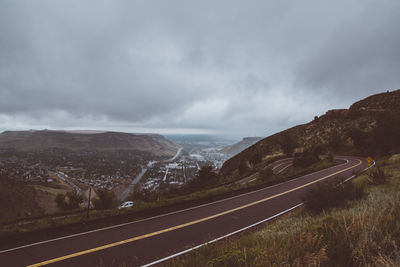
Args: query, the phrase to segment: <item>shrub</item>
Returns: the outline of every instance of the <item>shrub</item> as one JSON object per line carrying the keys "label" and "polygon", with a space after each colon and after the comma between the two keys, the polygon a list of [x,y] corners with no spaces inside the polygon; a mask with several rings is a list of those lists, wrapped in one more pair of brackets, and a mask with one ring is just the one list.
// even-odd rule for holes
{"label": "shrub", "polygon": [[306,168],[319,161],[319,156],[314,153],[310,151],[306,151],[294,159],[293,163],[294,167],[302,168]]}
{"label": "shrub", "polygon": [[366,155],[386,155],[396,153],[400,151],[400,116],[395,114],[387,113],[383,113],[378,117],[376,126],[373,130],[369,131],[363,131],[357,128],[350,129],[348,132],[348,135],[353,141],[354,146],[361,152]]}
{"label": "shrub", "polygon": [[274,179],[274,174],[272,168],[268,167],[266,167],[262,169],[259,172],[259,179],[262,181],[266,181]]}
{"label": "shrub", "polygon": [[157,198],[155,191],[148,190],[141,187],[139,183],[138,185],[135,186],[133,192],[129,195],[128,199],[131,200],[139,200],[144,202],[148,202],[155,201]]}
{"label": "shrub", "polygon": [[118,201],[114,192],[106,189],[100,189],[96,192],[98,197],[93,200],[93,204],[96,209],[110,209],[115,207],[118,205]]}
{"label": "shrub", "polygon": [[375,140],[373,137],[371,132],[367,132],[363,131],[362,130],[357,128],[354,128],[349,130],[348,135],[351,139],[353,141],[354,147],[362,153],[366,155],[374,155],[375,148],[376,144]]}
{"label": "shrub", "polygon": [[219,181],[220,176],[214,171],[212,166],[203,166],[192,180],[189,181],[188,186],[191,190],[195,190],[202,189],[207,186],[215,184]]}
{"label": "shrub", "polygon": [[62,210],[65,210],[67,205],[66,206],[65,196],[64,194],[60,194],[60,193],[56,195],[55,201],[57,205],[57,209],[58,208]]}
{"label": "shrub", "polygon": [[337,186],[337,181],[334,182],[320,183],[314,187],[310,188],[307,192],[302,198],[306,209],[312,212],[317,213],[330,208],[340,206],[344,204],[349,200],[353,200],[362,198],[365,194],[364,187],[363,185],[355,186],[352,182],[345,183],[341,183]]}
{"label": "shrub", "polygon": [[67,207],[68,205],[68,209],[75,209],[79,208],[80,205],[83,201],[83,197],[75,192],[76,191],[70,191],[69,193],[68,191],[66,195],[68,199]]}
{"label": "shrub", "polygon": [[282,134],[282,135],[280,138],[279,143],[281,147],[281,148],[286,155],[289,155],[293,153],[297,145],[297,144],[294,138],[288,133],[286,132]]}
{"label": "shrub", "polygon": [[328,142],[328,146],[334,150],[335,151],[337,151],[343,144],[342,138],[335,132],[330,137]]}
{"label": "shrub", "polygon": [[372,170],[368,173],[369,178],[370,177],[372,184],[377,185],[385,184],[387,179],[384,170],[378,166]]}
{"label": "shrub", "polygon": [[326,148],[324,146],[320,145],[316,145],[312,147],[311,152],[311,153],[317,157],[319,157],[319,156],[324,154],[326,150]]}
{"label": "shrub", "polygon": [[66,195],[61,194],[57,194],[55,201],[57,205],[58,208],[62,210],[70,210],[79,208],[80,204],[83,202],[83,198],[80,194],[79,196],[75,191],[70,191],[66,193]]}

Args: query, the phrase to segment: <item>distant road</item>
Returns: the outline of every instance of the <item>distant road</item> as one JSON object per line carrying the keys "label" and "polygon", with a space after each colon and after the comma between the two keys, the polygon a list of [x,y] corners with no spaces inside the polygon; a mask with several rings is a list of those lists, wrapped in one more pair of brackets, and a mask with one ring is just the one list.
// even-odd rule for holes
{"label": "distant road", "polygon": [[138,183],[146,172],[147,172],[148,168],[152,166],[153,162],[148,162],[148,164],[144,167],[142,169],[140,173],[136,176],[125,190],[120,194],[119,198],[121,201],[125,200],[128,196],[133,190],[134,186]]}
{"label": "distant road", "polygon": [[82,195],[83,193],[82,189],[69,180],[69,177],[64,174],[60,173],[59,171],[56,171],[52,173],[57,176],[60,179],[71,186],[71,188],[72,186],[78,195]]}
{"label": "distant road", "polygon": [[353,173],[368,168],[365,160],[353,157],[336,157],[347,162],[273,186],[237,196],[192,208],[139,221],[89,232],[0,252],[0,262],[5,266],[41,266],[46,265],[57,266],[136,266],[159,263],[171,256],[213,240],[234,234],[253,226],[257,225],[298,207],[301,203],[301,197],[309,188],[319,182],[331,180],[338,176],[345,178],[352,177]]}
{"label": "distant road", "polygon": [[[143,176],[147,171],[153,164],[157,163],[157,161],[150,161],[146,166],[142,168],[141,172],[136,176],[125,190],[120,194],[119,198],[121,201],[125,200],[128,196],[133,190],[134,186],[141,180]],[[171,162],[178,158],[182,150],[182,148],[178,148],[178,149],[175,155],[171,158],[163,161],[164,162]],[[168,173],[168,168],[167,171]]]}
{"label": "distant road", "polygon": [[[271,167],[274,174],[278,174],[282,172],[293,164],[293,162],[294,158],[283,158],[285,159],[278,160],[274,162],[267,166]],[[257,172],[253,174],[240,180],[235,182],[235,184],[244,184],[252,182],[258,179],[259,175]]]}
{"label": "distant road", "polygon": [[175,155],[171,158],[167,160],[165,160],[166,162],[170,161],[171,162],[177,159],[179,156],[183,148],[182,147],[178,148],[178,149]]}

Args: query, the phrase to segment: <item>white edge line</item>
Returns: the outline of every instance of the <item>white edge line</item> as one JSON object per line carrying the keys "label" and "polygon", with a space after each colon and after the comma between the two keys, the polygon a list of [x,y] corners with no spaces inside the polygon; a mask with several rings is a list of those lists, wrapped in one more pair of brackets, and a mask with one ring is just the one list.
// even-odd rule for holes
{"label": "white edge line", "polygon": [[281,212],[270,217],[245,227],[230,233],[207,242],[188,249],[182,251],[166,257],[152,262],[144,265],[142,265],[142,267],[146,267],[154,265],[173,258],[187,253],[191,251],[195,250],[206,245],[214,243],[220,240],[236,234],[263,223],[275,218],[301,206],[304,203],[300,203],[288,209]]}
{"label": "white edge line", "polygon": [[[362,172],[364,172],[374,166],[375,166],[375,161],[372,161],[374,162],[370,165],[372,166],[369,166],[361,171]],[[344,183],[356,177],[356,175],[354,175],[350,177],[343,181],[343,183]]]}
{"label": "white edge line", "polygon": [[293,163],[292,163],[288,165],[282,169],[278,172],[276,173],[279,174],[283,172],[283,171],[293,165]]}
{"label": "white edge line", "polygon": [[[288,209],[281,212],[270,217],[245,227],[217,238],[213,240],[209,241],[188,249],[179,252],[161,259],[152,262],[141,266],[142,267],[146,267],[154,265],[168,260],[187,253],[193,251],[202,247],[206,245],[214,243],[220,240],[231,236],[261,224],[295,209],[299,207],[305,203],[302,202]],[[343,183],[348,181],[356,177],[356,175],[352,175],[352,176],[346,179]],[[367,170],[375,165],[375,160],[372,165],[368,167],[361,171],[363,172]],[[345,165],[349,162],[347,159]]]}
{"label": "white edge line", "polygon": [[[203,204],[201,205],[192,207],[185,209],[172,212],[151,217],[143,219],[136,221],[124,223],[103,228],[93,230],[89,231],[65,236],[53,239],[47,240],[42,241],[21,246],[0,251],[0,254],[16,250],[34,246],[52,242],[60,240],[74,237],[88,234],[100,231],[107,230],[131,224],[139,223],[145,221],[166,216],[178,213],[183,212],[210,205],[237,198],[250,194],[254,193],[284,184],[295,180],[299,178],[306,177],[313,174],[333,168],[348,164],[350,160],[344,159],[347,162],[337,165],[312,173],[293,179],[277,184],[273,185],[253,191],[248,192],[243,194],[212,202]],[[342,157],[341,155],[337,157]]]}

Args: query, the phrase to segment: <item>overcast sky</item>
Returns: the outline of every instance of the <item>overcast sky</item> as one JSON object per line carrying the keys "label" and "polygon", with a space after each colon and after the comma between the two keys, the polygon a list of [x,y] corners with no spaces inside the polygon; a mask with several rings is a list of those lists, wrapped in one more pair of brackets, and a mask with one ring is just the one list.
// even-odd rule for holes
{"label": "overcast sky", "polygon": [[183,133],[217,133],[238,136],[266,136],[297,124],[307,122],[333,108],[347,108],[351,103],[372,94],[400,88],[400,1],[381,0],[245,1],[187,1],[171,1],[66,0],[30,1],[0,0],[0,130],[19,129],[98,129],[134,132]]}

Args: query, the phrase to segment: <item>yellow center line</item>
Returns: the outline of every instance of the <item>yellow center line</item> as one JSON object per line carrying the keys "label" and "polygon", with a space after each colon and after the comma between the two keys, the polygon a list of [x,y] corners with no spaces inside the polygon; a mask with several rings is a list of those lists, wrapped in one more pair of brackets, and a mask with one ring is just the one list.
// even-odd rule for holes
{"label": "yellow center line", "polygon": [[106,249],[139,240],[162,234],[168,232],[179,229],[196,224],[219,217],[240,210],[253,206],[258,204],[289,193],[300,189],[323,180],[356,167],[362,164],[362,160],[358,160],[359,162],[357,165],[349,167],[343,170],[328,175],[316,180],[292,189],[286,191],[248,204],[232,209],[213,215],[189,222],[161,230],[139,236],[116,242],[94,248],[74,253],[45,261],[30,265],[27,267],[34,267],[41,266],[53,263],[75,257]]}

